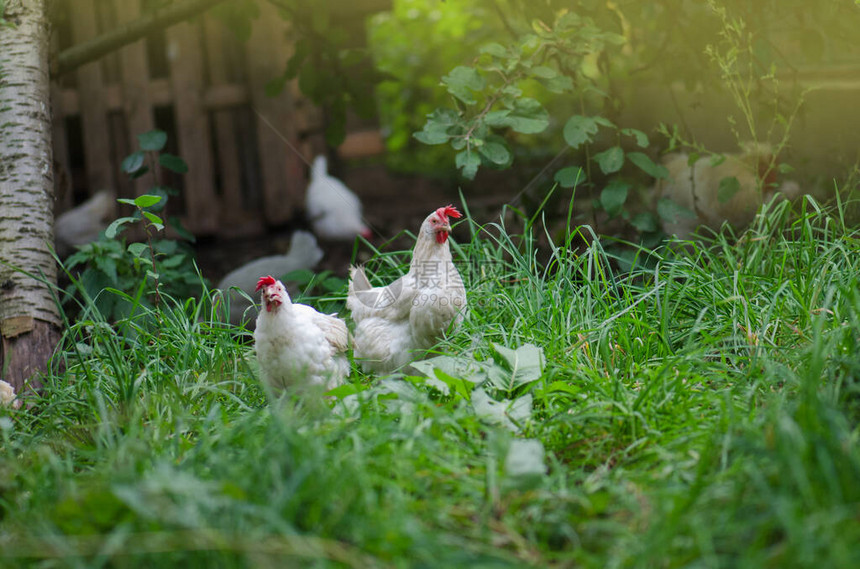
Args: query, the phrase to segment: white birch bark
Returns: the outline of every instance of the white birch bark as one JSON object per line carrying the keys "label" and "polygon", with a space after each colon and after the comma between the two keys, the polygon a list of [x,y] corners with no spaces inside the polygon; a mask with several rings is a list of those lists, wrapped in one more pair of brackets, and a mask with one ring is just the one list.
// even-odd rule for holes
{"label": "white birch bark", "polygon": [[0,26],[0,335],[2,339],[2,376],[20,391],[24,380],[45,367],[59,336],[60,317],[47,285],[19,271],[43,275],[50,282],[56,282],[56,265],[47,246],[53,243],[53,187],[49,71],[49,43],[48,0],[5,0],[5,25]]}

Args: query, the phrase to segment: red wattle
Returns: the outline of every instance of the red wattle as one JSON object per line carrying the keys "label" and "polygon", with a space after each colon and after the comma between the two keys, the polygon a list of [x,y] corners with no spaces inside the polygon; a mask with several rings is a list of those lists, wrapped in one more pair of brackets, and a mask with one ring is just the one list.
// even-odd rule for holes
{"label": "red wattle", "polygon": [[448,237],[448,233],[445,231],[441,231],[436,233],[436,239],[437,243],[441,244],[445,243]]}

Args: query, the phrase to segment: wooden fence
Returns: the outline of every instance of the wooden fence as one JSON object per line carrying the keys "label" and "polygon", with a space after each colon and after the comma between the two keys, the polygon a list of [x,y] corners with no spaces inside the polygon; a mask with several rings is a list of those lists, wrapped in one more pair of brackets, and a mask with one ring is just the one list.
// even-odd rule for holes
{"label": "wooden fence", "polygon": [[[129,45],[54,82],[52,89],[55,159],[57,171],[57,213],[69,208],[101,189],[114,188],[120,198],[138,195],[154,184],[150,176],[132,182],[119,168],[123,158],[138,148],[137,135],[159,127],[169,134],[168,151],[178,154],[189,164],[189,173],[166,181],[181,188],[181,199],[171,199],[170,209],[194,235],[251,235],[288,222],[302,204],[307,181],[307,162],[324,148],[319,111],[299,94],[294,82],[275,97],[265,95],[265,83],[281,74],[292,50],[287,33],[289,26],[267,2],[257,2],[262,14],[254,20],[249,42],[241,42],[221,22],[206,14]],[[141,13],[141,0],[72,0],[55,27],[55,49],[84,42],[113,27],[137,19]],[[381,137],[373,125],[364,124],[350,132],[339,152],[345,158],[382,152]]]}

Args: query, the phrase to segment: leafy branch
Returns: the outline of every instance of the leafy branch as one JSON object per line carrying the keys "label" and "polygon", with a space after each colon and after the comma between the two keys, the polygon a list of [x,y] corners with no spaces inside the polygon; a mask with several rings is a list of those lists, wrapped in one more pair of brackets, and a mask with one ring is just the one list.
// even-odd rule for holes
{"label": "leafy branch", "polygon": [[161,185],[160,169],[156,165],[166,168],[179,174],[188,172],[188,165],[179,157],[163,151],[167,141],[167,134],[159,130],[154,130],[137,136],[141,148],[124,159],[121,165],[121,169],[135,179],[151,172],[155,182],[151,192],[132,199],[120,199],[116,201],[136,208],[135,215],[115,219],[104,232],[107,239],[114,239],[129,223],[142,222],[147,243],[134,242],[128,245],[127,250],[132,256],[135,269],[139,269],[142,264],[146,266],[145,275],[153,279],[155,309],[159,307],[161,300],[159,271],[156,262],[156,250],[153,244],[153,235],[164,230],[164,221],[156,212],[163,210],[166,204],[167,195],[173,191]]}

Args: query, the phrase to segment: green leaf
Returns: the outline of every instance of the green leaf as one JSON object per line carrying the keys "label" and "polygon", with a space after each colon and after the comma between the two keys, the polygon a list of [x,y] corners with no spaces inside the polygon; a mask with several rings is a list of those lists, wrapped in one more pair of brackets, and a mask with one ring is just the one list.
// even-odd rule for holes
{"label": "green leaf", "polygon": [[640,212],[632,218],[630,223],[639,231],[643,233],[648,233],[656,231],[658,228],[657,221],[652,213],[648,212]]}
{"label": "green leaf", "polygon": [[464,177],[470,180],[474,178],[481,163],[480,157],[476,151],[472,150],[463,150],[456,155],[455,158],[456,167],[460,169]]}
{"label": "green leaf", "polygon": [[546,129],[549,124],[549,116],[547,112],[537,100],[530,98],[524,98],[515,100],[514,107],[507,116],[505,124],[515,131],[524,134],[534,134],[539,133]]}
{"label": "green leaf", "polygon": [[551,79],[557,76],[558,72],[554,69],[550,67],[546,66],[538,66],[531,69],[531,72],[535,77],[543,79]]}
{"label": "green leaf", "polygon": [[439,131],[428,130],[426,124],[424,130],[413,133],[413,137],[420,142],[429,145],[435,145],[447,143],[451,136],[445,132]]}
{"label": "green leaf", "polygon": [[167,141],[167,134],[163,131],[157,129],[144,133],[140,134],[137,136],[141,149],[145,151],[159,151],[163,149]]}
{"label": "green leaf", "polygon": [[428,376],[433,376],[435,370],[440,370],[450,376],[466,380],[475,385],[482,383],[486,380],[486,373],[480,363],[470,358],[460,357],[455,357],[442,355],[414,362],[413,363],[417,365],[411,366]]}
{"label": "green leaf", "polygon": [[508,85],[503,87],[501,91],[502,94],[507,96],[505,100],[510,100],[518,98],[522,96],[523,92],[520,88],[514,85]]}
{"label": "green leaf", "polygon": [[148,211],[144,211],[142,215],[148,219],[153,225],[155,225],[157,230],[163,230],[163,223],[162,219],[158,216]]}
{"label": "green leaf", "polygon": [[132,217],[123,217],[115,220],[106,228],[105,232],[105,236],[109,239],[113,239],[121,230],[125,224],[136,221],[136,219]]}
{"label": "green leaf", "polygon": [[488,112],[484,117],[484,123],[491,127],[503,127],[508,126],[508,117],[512,111],[508,109],[503,109],[501,110],[496,110]]}
{"label": "green leaf", "polygon": [[474,91],[479,91],[484,88],[485,83],[483,78],[474,68],[463,66],[457,66],[447,75],[442,77],[442,81],[447,87],[448,92],[466,104],[474,104],[477,102],[472,93]]}
{"label": "green leaf", "polygon": [[729,201],[741,190],[741,186],[737,177],[732,176],[723,178],[720,180],[717,194],[717,198],[720,203],[725,203]]}
{"label": "green leaf", "polygon": [[511,160],[512,156],[506,145],[502,142],[489,141],[478,148],[479,153],[493,163],[499,165],[505,165]]}
{"label": "green leaf", "polygon": [[573,148],[577,148],[584,143],[590,143],[593,135],[597,133],[598,129],[595,119],[592,117],[587,117],[579,115],[573,115],[566,123],[563,130],[563,135],[567,144]]}
{"label": "green leaf", "polygon": [[601,170],[605,174],[610,174],[620,170],[624,162],[624,150],[619,146],[615,146],[595,155],[594,159],[598,164]]}
{"label": "green leaf", "polygon": [[131,174],[137,172],[144,165],[145,155],[143,151],[137,151],[126,157],[121,164],[121,169],[123,172]]}
{"label": "green leaf", "polygon": [[502,426],[513,432],[519,432],[519,425],[524,425],[532,416],[533,396],[529,393],[513,401],[506,399],[499,401],[492,399],[483,388],[476,388],[471,395],[471,402],[476,415],[489,423]]}
{"label": "green leaf", "polygon": [[[722,154],[715,154],[710,157],[709,162],[710,167],[717,167],[723,163],[727,160],[727,156]],[[693,156],[691,155],[688,161],[689,165],[693,165],[697,160],[692,160]]]}
{"label": "green leaf", "polygon": [[668,198],[661,198],[657,204],[657,211],[659,216],[664,220],[670,222],[674,222],[683,217],[689,218],[693,219],[697,217],[695,213],[687,208]]}
{"label": "green leaf", "polygon": [[159,155],[159,164],[168,169],[179,174],[183,174],[188,172],[188,167],[185,161],[180,157],[167,153],[163,153]]}
{"label": "green leaf", "polygon": [[541,83],[550,91],[554,93],[565,93],[573,90],[573,81],[571,77],[564,75],[558,75],[552,78],[541,80]]}
{"label": "green leaf", "polygon": [[512,439],[504,463],[504,469],[506,477],[517,486],[530,485],[540,480],[547,472],[547,467],[545,463],[545,452],[543,444],[538,439]]}
{"label": "green leaf", "polygon": [[542,375],[544,363],[543,349],[529,343],[523,345],[516,349],[511,349],[493,342],[492,347],[507,366],[507,373],[501,374],[490,374],[490,382],[497,388],[510,391],[522,385],[538,380]]}
{"label": "green leaf", "polygon": [[647,148],[649,144],[649,140],[647,135],[643,132],[636,129],[630,128],[626,128],[621,130],[622,133],[628,136],[634,137],[638,146],[642,148]]}
{"label": "green leaf", "polygon": [[600,204],[610,217],[616,217],[622,210],[627,198],[630,184],[616,179],[614,179],[603,189],[600,195]]}
{"label": "green leaf", "polygon": [[461,123],[461,115],[455,110],[445,107],[441,107],[436,109],[428,115],[428,119],[432,122],[440,125],[451,126]]}
{"label": "green leaf", "polygon": [[93,259],[95,266],[109,278],[112,284],[116,284],[118,280],[118,274],[116,261],[114,258],[106,256],[98,256]]}
{"label": "green leaf", "polygon": [[327,144],[331,147],[337,147],[342,144],[346,137],[346,126],[345,119],[339,119],[330,121],[325,131],[325,139]]}
{"label": "green leaf", "polygon": [[144,243],[139,243],[135,242],[137,243],[132,243],[128,245],[128,250],[135,258],[140,258],[143,254],[149,247]]}
{"label": "green leaf", "polygon": [[627,154],[627,158],[635,165],[652,177],[662,179],[667,179],[669,175],[668,171],[664,166],[655,164],[650,157],[643,153],[637,152],[632,152]]}
{"label": "green leaf", "polygon": [[505,47],[498,43],[490,42],[480,47],[480,53],[485,53],[496,57],[503,58],[507,56],[507,51]]}
{"label": "green leaf", "polygon": [[129,174],[129,177],[133,180],[138,179],[145,175],[149,171],[149,167],[147,166],[143,166],[143,167]]}
{"label": "green leaf", "polygon": [[450,128],[456,125],[461,121],[459,114],[450,109],[444,108],[438,108],[427,116],[427,120],[424,125],[422,130],[413,134],[413,137],[425,144],[432,145],[446,143],[454,135],[450,133]]}
{"label": "green leaf", "polygon": [[162,199],[162,197],[157,195],[148,194],[144,194],[134,199],[133,204],[140,208],[147,208],[159,203]]}
{"label": "green leaf", "polygon": [[566,188],[573,188],[577,183],[583,179],[582,172],[582,168],[577,166],[572,166],[563,168],[557,171],[554,176],[555,181],[558,182],[561,187]]}

